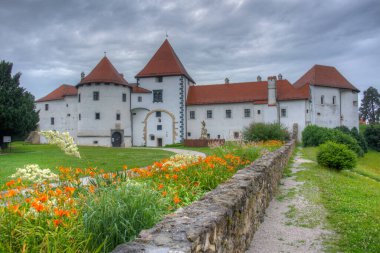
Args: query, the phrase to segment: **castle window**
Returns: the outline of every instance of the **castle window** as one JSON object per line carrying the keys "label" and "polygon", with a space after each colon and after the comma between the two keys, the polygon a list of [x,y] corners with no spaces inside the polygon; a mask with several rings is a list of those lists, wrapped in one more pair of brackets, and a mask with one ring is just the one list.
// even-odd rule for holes
{"label": "castle window", "polygon": [[78,103],[82,102],[81,101],[81,94],[78,94]]}
{"label": "castle window", "polygon": [[126,93],[123,93],[122,96],[122,101],[125,102],[126,102],[127,98]]}
{"label": "castle window", "polygon": [[208,132],[207,134],[207,138],[209,139],[210,138],[210,134]]}
{"label": "castle window", "polygon": [[157,125],[157,130],[161,131],[162,129],[162,125]]}
{"label": "castle window", "polygon": [[156,117],[161,117],[161,111],[156,111]]}
{"label": "castle window", "polygon": [[212,118],[212,110],[207,110],[207,118],[210,119]]}
{"label": "castle window", "polygon": [[157,77],[156,78],[156,82],[160,82],[159,83],[163,82],[163,77],[161,76]]}
{"label": "castle window", "polygon": [[191,136],[191,132],[188,132],[187,135],[189,138]]}
{"label": "castle window", "polygon": [[51,125],[54,125],[55,121],[54,122],[54,117],[51,117]]}
{"label": "castle window", "polygon": [[154,135],[150,135],[150,140],[153,140],[151,141],[155,140],[155,136]]}
{"label": "castle window", "polygon": [[153,102],[163,102],[163,90],[153,90]]}
{"label": "castle window", "polygon": [[284,108],[282,108],[281,111],[281,117],[287,117],[287,110]]}
{"label": "castle window", "polygon": [[121,116],[120,113],[117,113],[116,116],[116,120],[120,120]]}
{"label": "castle window", "polygon": [[79,120],[81,120],[81,114],[79,114],[78,117]]}
{"label": "castle window", "polygon": [[217,137],[219,140],[221,136],[219,135],[217,135]]}
{"label": "castle window", "polygon": [[239,132],[234,132],[234,139],[238,139],[239,137]]}
{"label": "castle window", "polygon": [[93,94],[93,99],[94,101],[98,101],[99,99],[99,92],[98,91],[94,91]]}
{"label": "castle window", "polygon": [[101,113],[97,112],[95,114],[95,119],[98,120],[100,119],[100,114]]}
{"label": "castle window", "polygon": [[324,102],[324,95],[322,95],[321,98],[321,103],[323,106]]}
{"label": "castle window", "polygon": [[140,96],[138,96],[138,102],[142,102],[142,97]]}
{"label": "castle window", "polygon": [[358,106],[358,101],[353,101],[353,106]]}
{"label": "castle window", "polygon": [[45,111],[48,111],[49,107],[49,104],[45,104]]}
{"label": "castle window", "polygon": [[68,107],[68,104],[66,104],[66,107]]}
{"label": "castle window", "polygon": [[67,114],[67,117],[70,117],[71,115],[72,114]]}
{"label": "castle window", "polygon": [[94,139],[93,144],[98,144],[98,142],[99,141],[95,140]]}
{"label": "castle window", "polygon": [[261,110],[257,110],[257,114],[260,115],[261,114]]}
{"label": "castle window", "polygon": [[232,111],[228,109],[227,111],[226,109],[226,118],[231,118],[232,116]]}
{"label": "castle window", "polygon": [[195,119],[195,111],[190,111],[190,119]]}
{"label": "castle window", "polygon": [[336,96],[333,96],[332,101],[333,105],[337,104],[336,103]]}
{"label": "castle window", "polygon": [[249,109],[244,109],[244,117],[249,118],[251,115],[251,110]]}

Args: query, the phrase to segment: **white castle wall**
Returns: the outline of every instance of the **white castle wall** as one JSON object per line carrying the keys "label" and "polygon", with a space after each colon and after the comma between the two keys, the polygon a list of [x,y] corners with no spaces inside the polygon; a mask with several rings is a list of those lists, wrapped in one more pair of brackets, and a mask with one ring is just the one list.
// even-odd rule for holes
{"label": "white castle wall", "polygon": [[[124,146],[131,145],[131,133],[130,92],[130,88],[124,86],[111,84],[107,85],[103,84],[92,84],[90,85],[83,85],[78,88],[78,96],[81,95],[81,100],[78,104],[78,112],[81,116],[81,120],[78,120],[78,144],[83,145],[92,145],[111,146],[111,130],[121,130],[124,134]],[[94,102],[93,98],[93,91],[99,91],[99,100]],[[122,101],[122,93],[126,93],[127,98],[126,103]],[[96,121],[95,115],[98,111],[100,114],[100,119]],[[116,120],[116,113],[120,113],[120,120]]]}
{"label": "white castle wall", "polygon": [[351,128],[355,127],[359,130],[359,123],[358,102],[358,94],[359,93],[348,90],[341,90],[341,100],[342,106],[341,110],[342,118],[342,124],[346,126],[351,129]]}
{"label": "white castle wall", "polygon": [[[301,139],[302,132],[305,127],[306,123],[306,109],[308,102],[307,100],[292,100],[288,101],[282,101],[278,102],[280,115],[279,119],[280,121],[279,123],[286,127],[288,131],[292,131],[293,124],[296,123],[298,124],[298,140],[302,140]],[[286,116],[282,116],[281,113],[281,109],[286,109]]]}
{"label": "white castle wall", "polygon": [[[54,130],[62,132],[69,132],[76,142],[77,138],[77,122],[78,118],[77,115],[77,111],[76,96],[67,96],[61,100],[57,100],[41,102],[36,102],[36,109],[39,110],[39,118],[40,116],[39,126],[40,130]],[[46,143],[45,138],[41,137],[40,142],[42,143]],[[51,120],[52,116],[54,119],[54,125],[51,125]],[[45,110],[45,104],[48,104],[48,111]]]}

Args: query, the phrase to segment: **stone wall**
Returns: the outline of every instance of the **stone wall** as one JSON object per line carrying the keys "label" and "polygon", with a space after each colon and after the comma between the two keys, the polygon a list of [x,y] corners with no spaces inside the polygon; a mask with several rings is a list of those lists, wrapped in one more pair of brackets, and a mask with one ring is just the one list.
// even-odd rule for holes
{"label": "stone wall", "polygon": [[[152,229],[142,231],[135,241],[117,246],[112,253],[122,253],[126,252],[137,253],[143,252],[150,253],[220,252],[230,253],[235,252],[244,252],[249,246],[256,230],[264,218],[265,211],[276,190],[282,176],[283,170],[286,166],[295,146],[295,140],[293,139],[282,147],[274,152],[266,154],[249,166],[239,171],[230,179],[205,195],[201,200],[195,202],[191,205],[178,209],[175,213],[168,215]],[[293,136],[297,136],[296,126],[293,130]]]}

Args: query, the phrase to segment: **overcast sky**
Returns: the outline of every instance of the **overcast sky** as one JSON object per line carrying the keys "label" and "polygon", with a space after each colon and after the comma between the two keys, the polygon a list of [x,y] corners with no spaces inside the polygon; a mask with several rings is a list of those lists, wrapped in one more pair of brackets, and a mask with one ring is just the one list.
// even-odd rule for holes
{"label": "overcast sky", "polygon": [[105,50],[110,60],[129,82],[135,82],[134,77],[145,65],[165,39],[166,31],[169,36],[169,40],[188,72],[198,84],[223,83],[225,77],[229,77],[231,82],[254,81],[259,74],[264,78],[270,75],[281,74],[292,83],[315,64],[331,65],[336,67],[348,80],[362,91],[371,85],[380,88],[380,0],[271,0],[253,1],[243,0],[207,1],[203,0],[167,1],[57,0],[0,0],[0,60],[6,60],[14,63],[13,73],[22,72],[21,84],[38,99],[64,83],[77,84],[83,70],[87,75],[103,56]]}

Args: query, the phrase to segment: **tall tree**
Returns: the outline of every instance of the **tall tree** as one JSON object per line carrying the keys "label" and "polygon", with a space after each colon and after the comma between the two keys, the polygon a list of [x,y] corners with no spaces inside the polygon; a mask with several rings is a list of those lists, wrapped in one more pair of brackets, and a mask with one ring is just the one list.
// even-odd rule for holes
{"label": "tall tree", "polygon": [[20,86],[20,81],[21,73],[17,73],[12,77],[12,71],[13,63],[3,61],[0,62],[0,147],[4,147],[7,145],[3,143],[3,136],[24,137],[31,131],[36,129],[39,119],[38,112],[35,111],[34,96],[30,93]]}
{"label": "tall tree", "polygon": [[380,95],[377,90],[377,89],[371,86],[365,91],[364,92],[364,96],[361,102],[361,105],[359,109],[361,118],[367,121],[371,124],[380,122],[379,121],[380,113]]}

